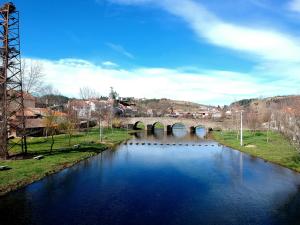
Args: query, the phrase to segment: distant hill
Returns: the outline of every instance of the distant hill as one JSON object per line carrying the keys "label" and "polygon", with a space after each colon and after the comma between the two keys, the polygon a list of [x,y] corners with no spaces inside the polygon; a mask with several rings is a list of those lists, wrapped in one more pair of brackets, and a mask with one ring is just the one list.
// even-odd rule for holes
{"label": "distant hill", "polygon": [[143,113],[146,114],[151,112],[151,110],[154,115],[161,115],[170,114],[178,112],[182,112],[195,113],[200,111],[201,110],[207,110],[210,108],[215,108],[215,107],[202,104],[195,103],[187,101],[181,101],[168,99],[162,98],[164,99],[136,99],[134,102],[136,106],[138,111]]}
{"label": "distant hill", "polygon": [[250,112],[255,113],[260,120],[264,122],[268,120],[269,115],[273,114],[273,116],[281,117],[278,121],[282,120],[281,124],[284,119],[282,118],[287,115],[300,116],[300,96],[298,95],[289,95],[287,96],[278,96],[259,99],[246,99],[235,102],[234,102],[229,106],[233,109],[238,109],[242,108],[245,112]]}
{"label": "distant hill", "polygon": [[231,103],[230,107],[231,106],[233,106],[237,105],[245,107],[249,106],[251,103],[258,100],[257,98],[254,98],[250,99],[244,99]]}
{"label": "distant hill", "polygon": [[299,108],[300,104],[300,95],[289,95],[287,96],[277,96],[259,99],[255,98],[251,99],[245,99],[234,102],[230,105],[231,107],[234,106],[240,106],[245,108],[249,107],[253,107],[255,105],[256,107],[261,106],[263,106],[269,108],[278,109],[286,107],[295,108]]}

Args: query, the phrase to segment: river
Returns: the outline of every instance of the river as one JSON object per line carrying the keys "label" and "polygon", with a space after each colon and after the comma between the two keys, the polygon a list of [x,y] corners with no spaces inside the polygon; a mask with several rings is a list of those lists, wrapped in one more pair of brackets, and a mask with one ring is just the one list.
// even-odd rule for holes
{"label": "river", "polygon": [[83,225],[146,225],[150,224],[175,225],[197,225],[204,224],[227,225],[259,224],[263,225],[292,224],[300,224],[300,175],[287,169],[281,167],[218,144],[214,141],[204,139],[205,134],[203,129],[197,129],[196,134],[191,135],[176,127],[171,135],[166,135],[162,130],[156,130],[153,134],[139,133],[125,144],[120,145],[115,151],[106,151],[99,155],[82,162],[75,166],[0,198],[0,224],[17,224],[70,225],[74,224]]}

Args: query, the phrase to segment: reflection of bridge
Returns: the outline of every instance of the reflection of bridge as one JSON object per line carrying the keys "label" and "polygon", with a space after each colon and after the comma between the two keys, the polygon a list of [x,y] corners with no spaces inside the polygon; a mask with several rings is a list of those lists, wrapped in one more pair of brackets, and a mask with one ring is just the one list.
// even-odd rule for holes
{"label": "reflection of bridge", "polygon": [[160,123],[164,126],[164,130],[167,131],[171,129],[176,124],[181,124],[185,126],[187,130],[188,129],[192,131],[197,127],[205,127],[206,129],[219,127],[218,126],[217,122],[209,121],[201,119],[191,119],[181,118],[161,117],[138,117],[134,118],[128,118],[128,123],[130,128],[133,129],[138,123],[142,123],[144,126],[146,130],[152,130],[156,124]]}

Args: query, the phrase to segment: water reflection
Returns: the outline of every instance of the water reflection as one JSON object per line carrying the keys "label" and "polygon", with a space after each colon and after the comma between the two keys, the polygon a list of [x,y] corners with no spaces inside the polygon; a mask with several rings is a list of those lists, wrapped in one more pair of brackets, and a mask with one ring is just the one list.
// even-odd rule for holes
{"label": "water reflection", "polygon": [[157,139],[163,139],[165,134],[164,133],[164,129],[156,128],[154,128],[153,132],[153,136]]}
{"label": "water reflection", "polygon": [[188,131],[186,129],[182,128],[173,128],[172,131],[172,135],[177,138],[184,138],[188,133]]}
{"label": "water reflection", "polygon": [[204,139],[193,133],[189,133],[186,129],[185,127],[175,127],[177,128],[173,128],[171,133],[169,134],[162,129],[154,129],[151,131],[139,131],[134,133],[134,140],[142,140],[147,139],[148,141],[151,140],[152,142],[157,141],[162,142],[160,143],[169,142],[174,142],[176,143],[181,142],[185,142],[200,141]]}
{"label": "water reflection", "polygon": [[187,129],[183,124],[177,123],[176,125],[175,123],[172,127],[172,135],[177,138],[184,138],[187,134],[187,132],[188,134]]}
{"label": "water reflection", "polygon": [[106,151],[99,155],[62,172],[45,179],[0,199],[0,206],[1,224],[65,224],[146,225],[155,224],[174,225],[178,224],[197,225],[206,224],[238,225],[249,224],[267,225],[288,224],[300,224],[300,175],[291,171],[220,145],[214,141],[203,139],[200,135],[187,133],[185,128],[186,135],[175,135],[167,136],[162,130],[158,130],[149,135],[145,132],[136,133],[132,140],[113,151]]}
{"label": "water reflection", "polygon": [[[141,139],[145,138],[146,134],[145,132],[141,131],[139,132],[135,132],[134,135],[136,139]],[[152,130],[151,132],[147,133],[148,134],[152,134]]]}
{"label": "water reflection", "polygon": [[143,139],[147,137],[151,139],[151,137],[154,139],[161,140],[165,139],[165,134],[173,136],[174,141],[175,140],[180,140],[178,139],[186,140],[191,139],[189,140],[204,139],[206,136],[206,129],[203,127],[198,127],[195,129],[195,133],[189,133],[185,126],[181,124],[175,124],[172,128],[171,133],[166,133],[164,129],[160,128],[154,128],[153,130],[147,131],[138,131],[134,133],[135,138],[138,139]]}
{"label": "water reflection", "polygon": [[243,153],[240,153],[240,158],[239,162],[240,168],[240,181],[243,182]]}
{"label": "water reflection", "polygon": [[206,128],[204,127],[196,127],[195,129],[195,133],[198,137],[203,139],[204,137],[205,139],[206,133]]}

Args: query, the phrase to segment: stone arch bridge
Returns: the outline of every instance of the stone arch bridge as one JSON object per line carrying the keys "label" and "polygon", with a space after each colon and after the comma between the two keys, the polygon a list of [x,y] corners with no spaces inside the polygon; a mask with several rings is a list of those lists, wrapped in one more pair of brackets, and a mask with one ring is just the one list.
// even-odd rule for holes
{"label": "stone arch bridge", "polygon": [[193,131],[196,127],[200,127],[201,126],[207,128],[205,129],[220,127],[220,123],[208,120],[200,119],[177,118],[170,117],[135,117],[131,118],[128,118],[127,123],[128,121],[128,127],[132,129],[134,129],[135,125],[140,122],[144,124],[146,130],[151,130],[153,129],[155,124],[159,122],[160,123],[164,126],[164,130],[167,131],[171,129],[173,125],[177,124],[181,124],[185,126],[186,128],[187,129]]}

